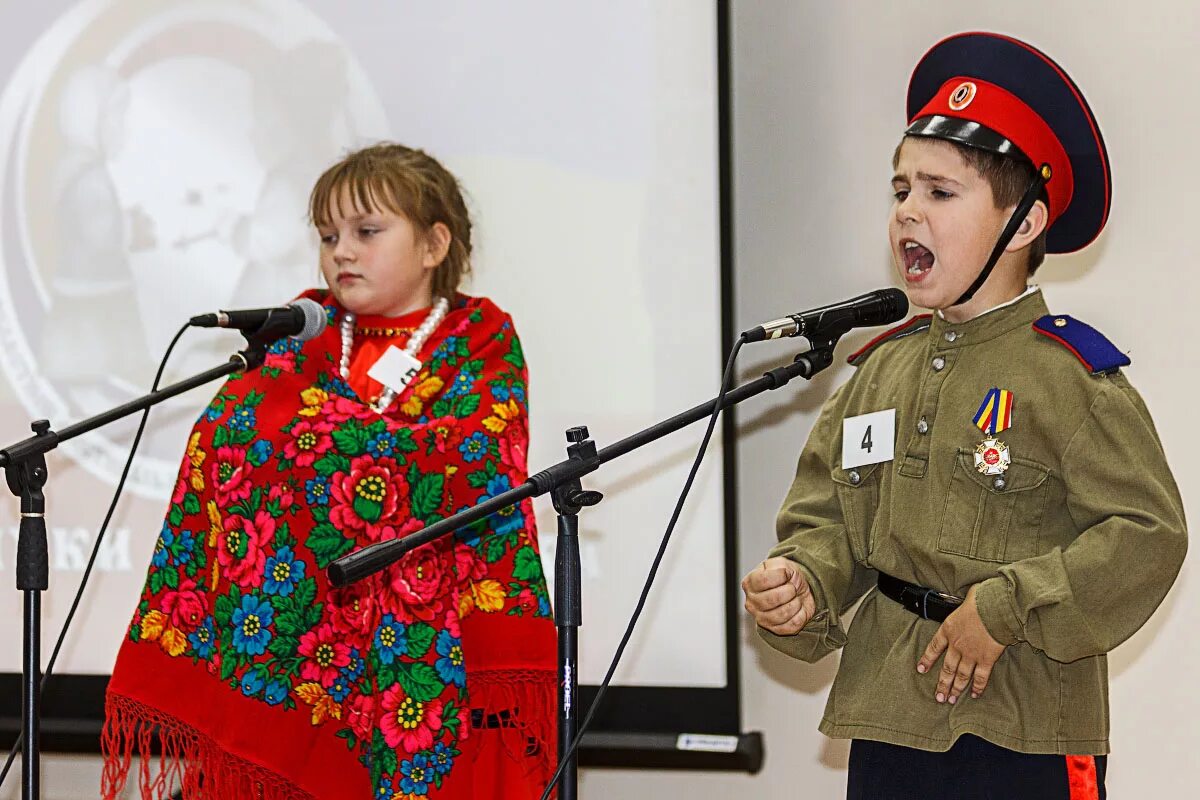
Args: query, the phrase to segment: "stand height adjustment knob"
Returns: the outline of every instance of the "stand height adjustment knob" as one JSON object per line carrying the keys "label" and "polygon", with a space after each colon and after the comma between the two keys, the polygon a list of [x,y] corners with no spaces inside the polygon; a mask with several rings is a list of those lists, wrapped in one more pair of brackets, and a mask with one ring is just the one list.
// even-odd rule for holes
{"label": "stand height adjustment knob", "polygon": [[593,506],[599,503],[603,498],[603,494],[597,491],[589,490],[580,490],[571,493],[568,498],[571,503],[582,507]]}
{"label": "stand height adjustment knob", "polygon": [[51,427],[50,421],[46,419],[40,419],[32,422],[31,424],[31,428],[36,435],[43,435],[49,432]]}
{"label": "stand height adjustment knob", "polygon": [[589,432],[587,426],[577,426],[568,429],[566,432],[566,437],[569,443],[577,443],[585,441],[589,438]]}

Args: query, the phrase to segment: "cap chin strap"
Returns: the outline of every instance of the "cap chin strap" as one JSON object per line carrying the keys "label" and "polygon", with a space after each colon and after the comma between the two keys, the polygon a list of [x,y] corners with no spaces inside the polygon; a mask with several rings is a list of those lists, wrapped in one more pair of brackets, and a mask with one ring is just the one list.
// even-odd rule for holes
{"label": "cap chin strap", "polygon": [[952,306],[956,306],[970,301],[987,280],[1005,249],[1015,235],[1020,225],[1038,199],[1049,178],[1050,167],[1044,164],[1035,175],[1002,232],[986,264],[974,282]]}

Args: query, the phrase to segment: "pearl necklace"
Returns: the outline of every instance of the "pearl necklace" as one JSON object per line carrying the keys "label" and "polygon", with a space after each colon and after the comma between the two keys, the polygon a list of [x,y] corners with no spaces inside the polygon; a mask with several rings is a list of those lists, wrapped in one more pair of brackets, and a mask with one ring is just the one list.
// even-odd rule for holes
{"label": "pearl necklace", "polygon": [[[449,300],[439,297],[425,319],[411,336],[403,351],[407,355],[415,359],[417,353],[449,311]],[[348,311],[343,314],[340,324],[340,329],[342,349],[339,370],[341,377],[345,380],[349,380],[351,354],[354,340],[356,315]],[[399,391],[386,386],[376,402],[371,404],[371,408],[381,414],[385,412],[407,385],[407,380]]]}

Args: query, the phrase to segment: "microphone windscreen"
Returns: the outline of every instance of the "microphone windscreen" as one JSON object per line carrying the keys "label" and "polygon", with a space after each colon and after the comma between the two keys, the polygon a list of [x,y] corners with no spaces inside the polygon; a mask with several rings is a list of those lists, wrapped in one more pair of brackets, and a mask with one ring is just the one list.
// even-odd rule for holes
{"label": "microphone windscreen", "polygon": [[300,310],[304,318],[304,326],[301,331],[290,337],[300,341],[308,341],[321,334],[327,326],[328,321],[325,309],[321,304],[309,298],[301,298],[289,304],[290,307]]}

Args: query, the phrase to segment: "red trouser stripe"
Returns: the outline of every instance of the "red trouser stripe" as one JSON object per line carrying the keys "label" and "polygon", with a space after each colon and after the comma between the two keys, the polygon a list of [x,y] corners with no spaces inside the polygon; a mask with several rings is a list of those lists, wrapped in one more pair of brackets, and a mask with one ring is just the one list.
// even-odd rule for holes
{"label": "red trouser stripe", "polygon": [[1097,780],[1095,761],[1094,756],[1065,755],[1070,792],[1068,800],[1099,800],[1099,792]]}

